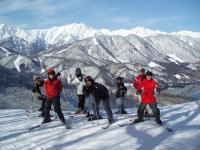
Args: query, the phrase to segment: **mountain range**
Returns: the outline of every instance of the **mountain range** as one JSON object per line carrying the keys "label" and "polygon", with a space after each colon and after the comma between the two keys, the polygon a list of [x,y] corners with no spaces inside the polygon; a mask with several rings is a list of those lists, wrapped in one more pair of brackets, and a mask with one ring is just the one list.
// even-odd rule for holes
{"label": "mountain range", "polygon": [[111,31],[107,29],[94,29],[83,24],[78,24],[74,23],[69,25],[58,27],[54,27],[47,29],[38,29],[34,30],[22,29],[8,26],[4,24],[0,25],[0,65],[8,69],[16,69],[17,72],[28,72],[40,74],[44,74],[45,70],[51,67],[62,72],[62,76],[65,80],[72,74],[74,74],[75,68],[80,67],[84,74],[90,75],[99,81],[107,85],[114,85],[114,78],[117,76],[123,76],[129,83],[138,72],[142,68],[153,71],[156,75],[155,76],[161,83],[188,82],[194,82],[199,81],[200,77],[199,73],[200,69],[200,32],[183,31],[167,33],[168,32],[154,31],[146,28],[140,27],[128,30],[122,29],[114,31]]}

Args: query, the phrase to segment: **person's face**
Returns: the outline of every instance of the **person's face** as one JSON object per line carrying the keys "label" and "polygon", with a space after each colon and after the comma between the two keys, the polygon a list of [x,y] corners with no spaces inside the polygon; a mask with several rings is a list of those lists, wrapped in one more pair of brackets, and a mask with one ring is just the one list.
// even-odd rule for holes
{"label": "person's face", "polygon": [[143,71],[141,71],[141,75],[145,75],[145,72]]}
{"label": "person's face", "polygon": [[148,80],[151,80],[152,78],[152,76],[146,76],[147,81]]}
{"label": "person's face", "polygon": [[76,76],[77,75],[81,74],[81,72],[79,71],[75,71]]}
{"label": "person's face", "polygon": [[55,75],[53,74],[49,74],[49,78],[52,79],[56,78],[55,77]]}
{"label": "person's face", "polygon": [[92,84],[92,82],[91,81],[87,81],[86,84],[87,86],[91,86]]}
{"label": "person's face", "polygon": [[121,83],[121,80],[117,80],[117,83]]}
{"label": "person's face", "polygon": [[40,84],[40,83],[39,79],[36,79],[35,82],[36,84]]}

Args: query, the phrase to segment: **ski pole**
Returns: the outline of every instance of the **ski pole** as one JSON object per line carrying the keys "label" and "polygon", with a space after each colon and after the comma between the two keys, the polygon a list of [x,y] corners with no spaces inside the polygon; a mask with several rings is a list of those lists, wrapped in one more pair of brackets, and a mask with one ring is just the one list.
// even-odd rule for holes
{"label": "ski pole", "polygon": [[31,107],[31,115],[33,112],[33,91],[31,94],[32,98],[32,101],[31,104],[32,102]]}
{"label": "ski pole", "polygon": [[63,91],[62,89],[64,97],[66,102],[67,102],[67,99],[64,88],[63,87]]}

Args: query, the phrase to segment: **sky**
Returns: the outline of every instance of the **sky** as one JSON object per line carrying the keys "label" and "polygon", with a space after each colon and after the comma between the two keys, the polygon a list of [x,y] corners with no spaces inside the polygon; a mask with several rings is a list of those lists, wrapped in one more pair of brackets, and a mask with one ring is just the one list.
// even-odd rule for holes
{"label": "sky", "polygon": [[27,29],[38,29],[49,28],[55,26],[60,26],[69,24],[74,23],[83,23],[86,25],[96,29],[100,29],[104,28],[112,30],[123,29],[131,29],[139,26],[155,30],[159,30],[169,32],[184,30],[188,30],[193,31],[200,32],[200,0],[0,0],[0,24],[7,24],[7,25],[19,27]]}

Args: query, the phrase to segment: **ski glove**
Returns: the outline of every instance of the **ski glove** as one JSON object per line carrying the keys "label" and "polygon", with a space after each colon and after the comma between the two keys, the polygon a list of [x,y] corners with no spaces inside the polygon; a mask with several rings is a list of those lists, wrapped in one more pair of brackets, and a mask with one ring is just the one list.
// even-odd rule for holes
{"label": "ski glove", "polygon": [[46,96],[41,94],[37,96],[37,99],[40,100],[45,100],[46,98]]}

